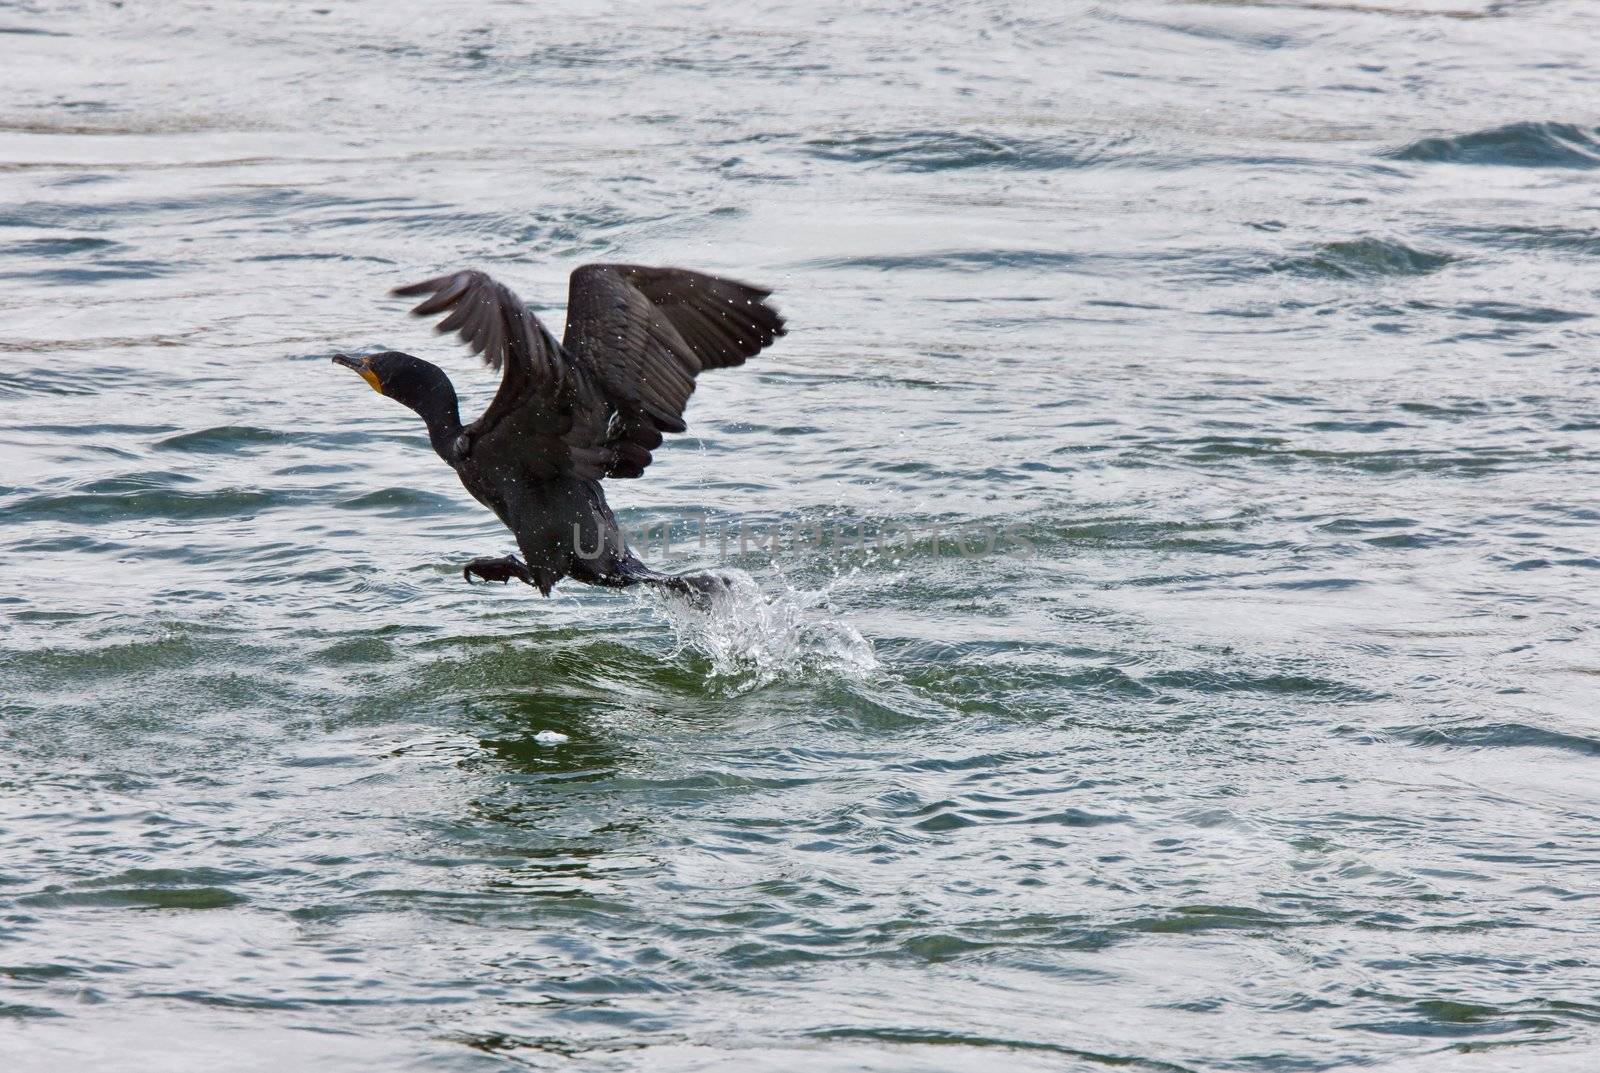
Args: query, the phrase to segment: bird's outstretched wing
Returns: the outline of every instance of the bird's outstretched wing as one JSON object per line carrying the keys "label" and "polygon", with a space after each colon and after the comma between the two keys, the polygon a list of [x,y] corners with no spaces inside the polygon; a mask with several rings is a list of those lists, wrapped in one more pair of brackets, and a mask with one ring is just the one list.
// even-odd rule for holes
{"label": "bird's outstretched wing", "polygon": [[685,431],[683,413],[702,370],[742,364],[785,333],[784,320],[766,301],[769,290],[684,269],[618,264],[593,264],[580,267],[571,274],[563,349],[569,361],[598,384],[608,409],[606,476],[640,477],[665,433]]}
{"label": "bird's outstretched wing", "polygon": [[411,311],[425,318],[449,311],[436,328],[440,333],[454,332],[492,368],[503,371],[499,390],[484,413],[465,430],[474,456],[501,459],[539,480],[567,472],[594,478],[604,476],[613,453],[606,445],[606,410],[593,389],[570,367],[560,347],[541,322],[513,292],[481,271],[467,270],[394,289],[393,294],[404,297],[428,296]]}

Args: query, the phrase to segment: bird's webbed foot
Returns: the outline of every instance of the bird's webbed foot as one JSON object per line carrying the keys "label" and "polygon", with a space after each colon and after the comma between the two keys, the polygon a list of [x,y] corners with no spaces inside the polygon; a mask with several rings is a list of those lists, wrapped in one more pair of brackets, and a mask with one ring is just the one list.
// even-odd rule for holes
{"label": "bird's webbed foot", "polygon": [[512,555],[493,558],[476,558],[463,566],[462,573],[465,580],[470,584],[475,576],[487,582],[496,581],[507,584],[511,578],[516,578],[530,585],[536,584],[534,577],[528,566]]}

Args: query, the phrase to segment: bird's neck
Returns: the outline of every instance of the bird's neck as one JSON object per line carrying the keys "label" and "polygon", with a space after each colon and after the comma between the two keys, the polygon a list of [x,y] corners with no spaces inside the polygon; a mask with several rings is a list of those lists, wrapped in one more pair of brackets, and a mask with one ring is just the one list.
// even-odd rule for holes
{"label": "bird's neck", "polygon": [[453,448],[456,440],[462,431],[457,398],[452,387],[444,391],[431,394],[411,405],[426,424],[431,444],[436,453],[447,462],[455,462]]}

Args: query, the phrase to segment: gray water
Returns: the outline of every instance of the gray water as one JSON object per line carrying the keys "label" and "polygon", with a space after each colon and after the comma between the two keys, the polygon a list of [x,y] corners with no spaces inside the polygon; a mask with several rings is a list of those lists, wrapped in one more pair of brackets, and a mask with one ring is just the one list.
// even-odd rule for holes
{"label": "gray water", "polygon": [[[8,1070],[1325,1070],[1587,1070],[1600,1032],[1600,791],[1597,781],[1600,167],[1596,13],[1585,0],[706,3],[39,3],[0,3],[0,1063]],[[772,285],[792,332],[752,364],[703,377],[684,435],[610,495],[623,520],[961,529],[1018,525],[1034,550],[730,548],[651,549],[655,566],[743,570],[736,601],[707,615],[614,591],[466,586],[459,563],[511,550],[508,537],[431,454],[414,418],[326,360],[334,350],[406,349],[444,363],[476,408],[494,379],[385,295],[391,286],[470,264],[502,277],[559,329],[567,272],[589,259],[684,264]]]}

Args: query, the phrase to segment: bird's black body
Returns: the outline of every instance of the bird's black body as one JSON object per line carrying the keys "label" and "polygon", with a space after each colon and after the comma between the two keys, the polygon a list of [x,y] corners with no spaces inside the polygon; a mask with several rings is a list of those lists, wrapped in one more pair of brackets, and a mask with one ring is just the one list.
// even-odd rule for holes
{"label": "bird's black body", "polygon": [[463,426],[456,391],[442,368],[409,354],[386,352],[357,359],[339,355],[333,360],[360,373],[378,391],[412,408],[424,419],[434,451],[455,470],[464,486],[513,532],[525,562],[512,557],[474,560],[463,568],[464,576],[504,581],[516,576],[547,594],[562,577],[615,588],[645,581],[689,591],[705,591],[714,579],[658,574],[633,556],[606,501],[602,479],[640,477],[666,432],[684,432],[683,411],[700,370],[741,364],[784,333],[783,319],[765,302],[766,290],[685,270],[625,265],[587,265],[572,274],[565,339],[559,344],[516,296],[481,272],[468,271],[397,289],[398,296],[429,295],[413,312],[425,316],[450,311],[438,330],[454,331],[502,375],[501,387],[483,416]]}

